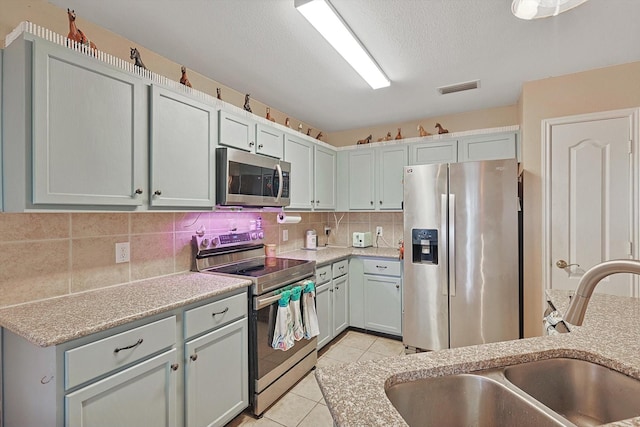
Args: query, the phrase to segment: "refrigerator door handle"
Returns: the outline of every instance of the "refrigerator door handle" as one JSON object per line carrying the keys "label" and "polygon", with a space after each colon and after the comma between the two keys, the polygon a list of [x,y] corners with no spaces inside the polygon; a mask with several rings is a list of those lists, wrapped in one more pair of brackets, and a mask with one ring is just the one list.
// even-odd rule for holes
{"label": "refrigerator door handle", "polygon": [[[441,247],[440,247],[443,258],[440,262],[444,261],[445,265],[445,269],[447,264],[446,255],[448,255],[448,245],[446,237],[447,225],[448,200],[448,196],[445,194],[441,194],[441,224],[440,231],[441,235],[439,239]],[[441,292],[443,296],[448,296],[448,278],[445,270],[445,272],[439,274],[440,278],[441,286]],[[440,271],[444,271],[443,270],[439,268]]]}
{"label": "refrigerator door handle", "polygon": [[448,224],[448,253],[449,275],[449,284],[450,288],[449,292],[451,298],[456,296],[456,277],[455,234],[455,195],[450,193],[449,197],[448,210],[449,219]]}

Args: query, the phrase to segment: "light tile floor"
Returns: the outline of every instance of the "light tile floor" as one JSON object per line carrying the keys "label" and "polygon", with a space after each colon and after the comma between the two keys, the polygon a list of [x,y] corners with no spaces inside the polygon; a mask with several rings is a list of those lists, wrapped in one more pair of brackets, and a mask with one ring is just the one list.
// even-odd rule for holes
{"label": "light tile floor", "polygon": [[[312,371],[269,409],[265,413],[261,419],[255,419],[246,412],[240,415],[230,422],[226,427],[237,427],[241,426],[250,427],[330,427],[334,425],[332,419],[314,375]],[[390,356],[404,355],[404,347],[400,341],[353,331],[346,331],[321,350],[317,364],[318,367],[347,363],[358,361],[379,359]]]}

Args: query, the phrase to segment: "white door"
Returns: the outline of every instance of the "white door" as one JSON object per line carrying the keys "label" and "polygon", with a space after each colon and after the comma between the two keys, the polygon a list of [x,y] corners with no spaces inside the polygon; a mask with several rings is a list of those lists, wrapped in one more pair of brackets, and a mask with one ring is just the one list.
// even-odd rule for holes
{"label": "white door", "polygon": [[[576,290],[580,279],[586,270],[597,264],[610,259],[627,259],[633,257],[633,209],[632,174],[633,160],[632,153],[635,110],[594,114],[546,121],[545,148],[546,174],[546,214],[547,286],[553,289]],[[596,292],[630,296],[634,296],[633,277],[627,274],[616,274],[604,279],[598,286]],[[564,262],[570,265],[563,268],[557,264]]]}

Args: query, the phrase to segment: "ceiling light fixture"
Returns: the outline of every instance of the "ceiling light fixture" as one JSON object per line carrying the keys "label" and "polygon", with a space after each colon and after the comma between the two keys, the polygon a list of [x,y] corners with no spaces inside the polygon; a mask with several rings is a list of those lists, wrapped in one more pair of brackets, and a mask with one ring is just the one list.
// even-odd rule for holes
{"label": "ceiling light fixture", "polygon": [[373,89],[377,89],[390,86],[390,82],[378,65],[330,3],[326,0],[295,0],[294,4],[296,8],[354,69]]}
{"label": "ceiling light fixture", "polygon": [[578,6],[587,1],[588,0],[513,0],[512,5],[512,12],[517,18],[528,20],[554,16]]}

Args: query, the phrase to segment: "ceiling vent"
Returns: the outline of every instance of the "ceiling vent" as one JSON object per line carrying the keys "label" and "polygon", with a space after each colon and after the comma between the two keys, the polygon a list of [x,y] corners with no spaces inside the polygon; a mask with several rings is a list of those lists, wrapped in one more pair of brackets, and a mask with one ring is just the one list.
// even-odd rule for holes
{"label": "ceiling vent", "polygon": [[465,82],[446,86],[442,86],[437,89],[439,93],[443,95],[458,92],[470,90],[479,88],[480,83],[479,79],[474,81]]}

